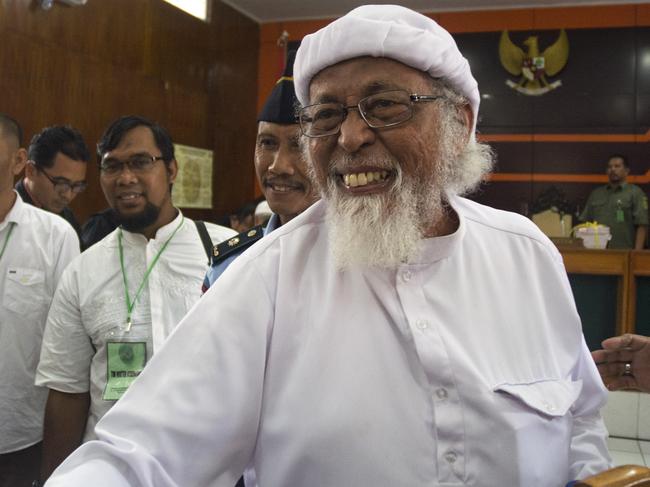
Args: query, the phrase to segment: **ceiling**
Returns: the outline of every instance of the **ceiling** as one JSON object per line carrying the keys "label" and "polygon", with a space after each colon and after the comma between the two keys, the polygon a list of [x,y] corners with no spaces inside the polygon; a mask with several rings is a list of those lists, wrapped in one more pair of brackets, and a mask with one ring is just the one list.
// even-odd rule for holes
{"label": "ceiling", "polygon": [[384,4],[399,4],[417,11],[430,13],[448,11],[525,8],[539,8],[559,6],[630,4],[636,4],[647,3],[647,1],[635,0],[538,0],[392,0],[385,1],[377,0],[359,1],[355,0],[221,0],[232,7],[258,23],[294,20],[337,18],[353,8],[367,3]]}

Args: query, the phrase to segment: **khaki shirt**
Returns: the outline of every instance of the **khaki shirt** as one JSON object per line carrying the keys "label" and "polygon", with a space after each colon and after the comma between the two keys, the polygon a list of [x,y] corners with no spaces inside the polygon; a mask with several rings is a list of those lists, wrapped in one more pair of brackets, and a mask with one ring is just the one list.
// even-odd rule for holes
{"label": "khaki shirt", "polygon": [[612,235],[608,248],[629,249],[635,248],[635,230],[638,225],[648,225],[648,203],[647,198],[642,189],[635,185],[624,183],[617,187],[609,185],[596,188],[589,196],[584,210],[580,216],[580,221],[595,221],[609,227]]}

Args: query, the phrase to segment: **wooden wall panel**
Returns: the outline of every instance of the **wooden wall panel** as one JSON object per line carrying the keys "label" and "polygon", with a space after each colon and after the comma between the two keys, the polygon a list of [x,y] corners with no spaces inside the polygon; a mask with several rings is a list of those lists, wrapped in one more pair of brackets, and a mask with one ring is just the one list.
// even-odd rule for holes
{"label": "wooden wall panel", "polygon": [[[432,13],[427,15],[438,22],[453,34],[461,33],[496,32],[506,29],[513,31],[518,31],[537,29],[625,27],[650,25],[650,5],[622,4],[624,5],[607,5],[591,7],[572,7],[475,11]],[[267,23],[262,25],[260,36],[260,62],[258,96],[260,106],[275,82],[277,75],[275,67],[280,63],[282,52],[277,48],[276,41],[284,29],[288,32],[290,40],[296,41],[326,25],[334,19],[292,21]]]}
{"label": "wooden wall panel", "polygon": [[89,0],[84,7],[73,7],[57,4],[47,12],[37,6],[38,1],[26,0],[4,0],[5,17],[7,28],[26,34],[35,41],[40,41],[45,44],[55,44],[70,52],[86,57],[102,60],[113,64],[137,69],[142,66],[145,49],[145,35],[151,24],[148,18],[151,9],[155,4],[148,0]]}
{"label": "wooden wall panel", "polygon": [[214,1],[213,6],[213,19],[220,18],[218,27],[212,31],[213,45],[217,46],[216,57],[211,67],[209,86],[216,87],[208,108],[208,115],[213,118],[210,126],[215,147],[215,179],[218,183],[215,197],[217,213],[234,210],[255,197],[255,176],[253,164],[253,157],[256,132],[258,71],[259,35],[259,26],[219,1]]}
{"label": "wooden wall panel", "polygon": [[[138,114],[158,121],[169,130],[175,142],[211,149],[215,154],[213,210],[186,210],[189,216],[210,220],[223,213],[229,212],[254,197],[252,158],[254,147],[257,86],[258,25],[217,0],[213,0],[211,22],[205,23],[192,17],[160,0],[89,0],[87,6],[72,8],[57,3],[49,12],[42,11],[30,0],[0,0],[0,110],[10,114],[20,121],[28,139],[44,126],[65,123],[75,126],[82,132],[91,151],[108,123],[121,115]],[[94,159],[88,170],[89,189],[75,200],[72,206],[80,221],[106,206],[98,182],[98,173]],[[224,170],[224,162],[234,160],[245,163]],[[225,138],[238,139],[227,144]]]}
{"label": "wooden wall panel", "polygon": [[586,28],[596,28],[623,27],[634,26],[636,22],[636,11],[639,6],[629,4],[625,5],[615,5],[584,7],[545,8],[535,9],[535,18],[534,29],[556,29],[563,28],[567,29]]}
{"label": "wooden wall panel", "polygon": [[178,85],[196,90],[205,90],[210,63],[215,61],[217,48],[213,43],[211,24],[197,21],[194,17],[185,14],[179,15],[179,10],[171,5],[158,0],[158,4],[151,12],[152,18],[151,25],[156,27],[150,34],[151,49],[147,52],[144,60],[147,74],[160,78],[171,84]]}
{"label": "wooden wall panel", "polygon": [[431,15],[439,24],[449,31],[454,33],[469,32],[486,32],[493,31],[495,25],[502,25],[502,29],[515,30],[523,30],[532,28],[534,21],[534,15],[535,11],[531,9],[514,9],[512,10],[497,10],[478,12],[454,12],[442,13],[437,16]]}
{"label": "wooden wall panel", "polygon": [[641,26],[650,26],[650,4],[642,4],[637,6],[636,13],[636,25]]}

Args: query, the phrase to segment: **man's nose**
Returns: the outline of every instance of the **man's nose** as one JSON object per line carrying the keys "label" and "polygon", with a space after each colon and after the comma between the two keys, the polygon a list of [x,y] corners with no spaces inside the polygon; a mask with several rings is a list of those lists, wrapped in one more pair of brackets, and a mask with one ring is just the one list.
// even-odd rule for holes
{"label": "man's nose", "polygon": [[356,152],[366,145],[372,144],[376,136],[375,132],[365,121],[357,109],[349,109],[347,116],[342,122],[338,139],[338,143],[346,152],[351,153]]}
{"label": "man's nose", "polygon": [[118,183],[124,184],[128,184],[133,181],[137,180],[137,176],[128,163],[123,163],[117,176]]}
{"label": "man's nose", "polygon": [[64,190],[60,190],[58,193],[64,200],[69,202],[70,201],[74,198],[75,194],[72,190],[72,189],[73,188],[69,187],[68,188]]}
{"label": "man's nose", "polygon": [[271,165],[269,167],[268,171],[274,174],[282,174],[293,175],[295,171],[295,163],[294,159],[296,156],[295,151],[283,145],[275,155]]}

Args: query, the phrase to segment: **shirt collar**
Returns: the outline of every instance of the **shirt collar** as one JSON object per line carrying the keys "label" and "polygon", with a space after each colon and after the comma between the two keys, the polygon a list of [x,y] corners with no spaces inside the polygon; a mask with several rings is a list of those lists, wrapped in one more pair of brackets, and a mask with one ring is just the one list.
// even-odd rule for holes
{"label": "shirt collar", "polygon": [[18,224],[23,220],[24,208],[25,204],[18,193],[14,189],[14,193],[16,193],[16,198],[14,204],[5,218],[3,223],[12,222]]}
{"label": "shirt collar", "polygon": [[[161,240],[165,240],[171,236],[180,223],[183,218],[182,212],[177,208],[178,213],[174,220],[158,229],[152,241]],[[123,237],[125,242],[132,244],[147,244],[148,240],[145,236],[139,233],[128,231],[122,228]]]}
{"label": "shirt collar", "polygon": [[277,229],[282,225],[278,214],[273,213],[270,218],[263,230],[263,234],[266,236],[269,233]]}
{"label": "shirt collar", "polygon": [[466,229],[466,222],[462,212],[458,209],[457,200],[458,196],[450,196],[448,201],[450,206],[456,214],[458,219],[458,228],[451,234],[438,237],[425,238],[421,240],[421,249],[418,255],[406,265],[426,264],[435,262],[452,256],[459,247],[463,239]]}
{"label": "shirt collar", "polygon": [[610,183],[607,184],[607,189],[611,191],[616,191],[623,190],[628,183],[626,182],[621,182],[618,186],[614,186]]}

